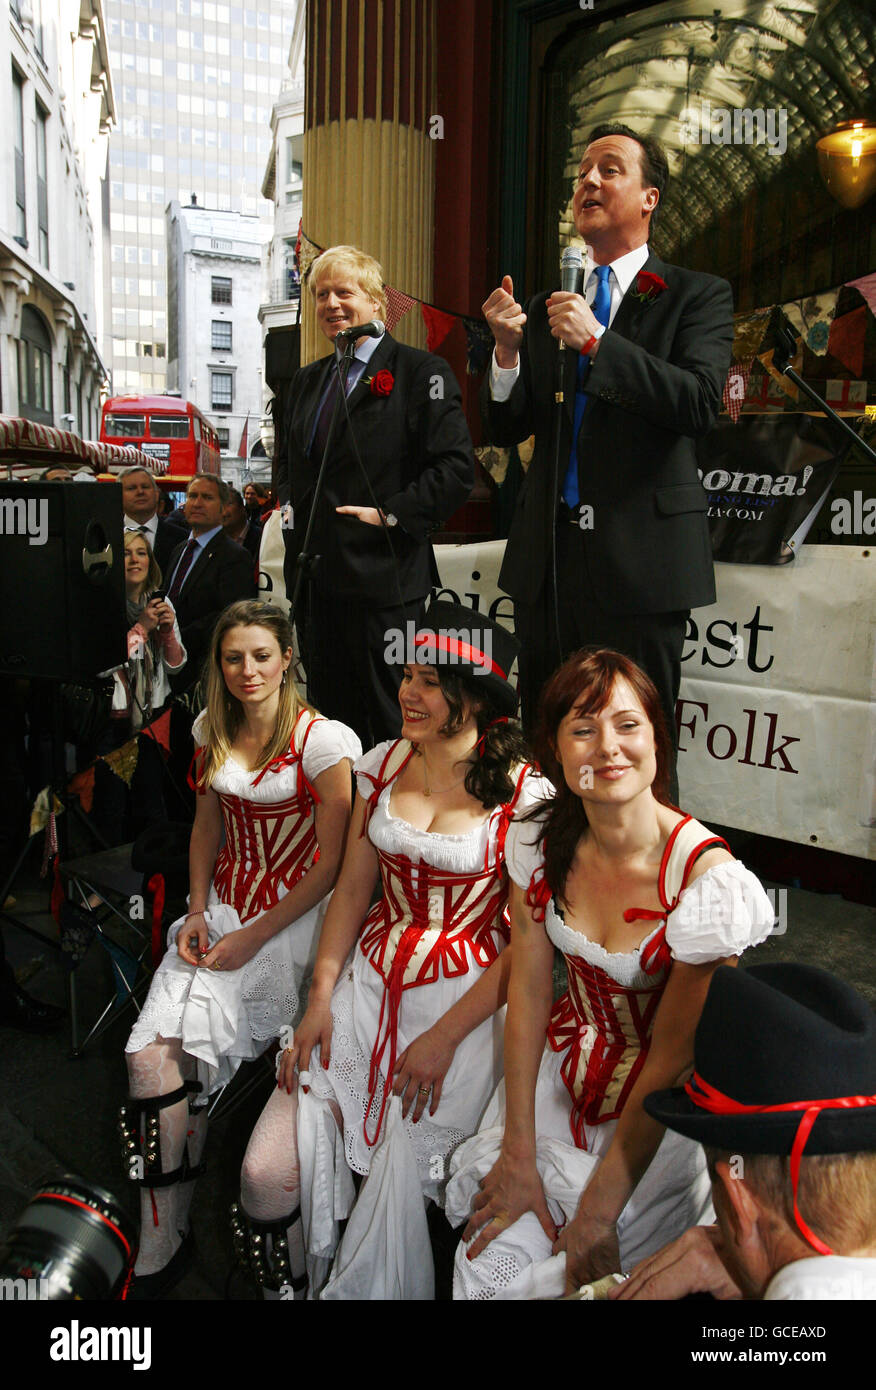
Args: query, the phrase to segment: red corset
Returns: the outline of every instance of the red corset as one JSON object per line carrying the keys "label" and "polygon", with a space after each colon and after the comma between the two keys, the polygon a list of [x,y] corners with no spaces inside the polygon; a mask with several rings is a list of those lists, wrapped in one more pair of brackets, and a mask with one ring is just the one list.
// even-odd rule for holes
{"label": "red corset", "polygon": [[214,873],[214,885],[221,901],[233,905],[241,920],[245,921],[274,906],[280,899],[280,884],[287,890],[300,880],[319,858],[311,799],[306,790],[301,794],[280,802],[260,804],[219,792],[227,840],[217,857]]}
{"label": "red corset", "polygon": [[[421,861],[415,864],[406,857],[378,850],[383,890],[381,899],[367,916],[359,940],[359,949],[381,976],[385,985],[369,1075],[369,1100],[364,1130],[366,1144],[376,1144],[396,1062],[398,1017],[403,990],[437,982],[440,975],[450,979],[468,973],[472,960],[483,970],[493,963],[510,935],[504,913],[508,892],[507,876],[497,863],[468,875],[439,869]],[[374,1135],[369,1137],[367,1120],[377,1090],[382,1062],[387,1051],[386,1084]]]}
{"label": "red corset", "polygon": [[669,964],[661,966],[658,974],[642,987],[624,987],[598,967],[576,956],[566,956],[569,989],[554,1004],[548,1030],[548,1043],[555,1052],[566,1052],[560,1071],[571,1098],[570,1125],[576,1147],[587,1149],[584,1125],[602,1123],[618,1117],[647,1057],[653,1020],[669,974]]}

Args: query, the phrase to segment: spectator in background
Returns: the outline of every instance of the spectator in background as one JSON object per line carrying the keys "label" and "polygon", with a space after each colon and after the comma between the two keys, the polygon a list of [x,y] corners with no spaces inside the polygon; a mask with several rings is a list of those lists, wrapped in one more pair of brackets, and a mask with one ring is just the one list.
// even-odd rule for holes
{"label": "spectator in background", "polygon": [[223,510],[229,496],[229,486],[217,475],[203,472],[192,479],[187,489],[185,510],[190,529],[189,541],[174,551],[167,572],[167,594],[176,611],[188,660],[184,673],[172,681],[174,691],[189,690],[196,682],[208,652],[213,629],[218,616],[231,602],[256,596],[252,561],[248,552],[225,534],[222,524]]}
{"label": "spectator in background", "polygon": [[148,542],[152,553],[162,573],[166,573],[169,560],[175,549],[187,539],[186,529],[160,518],[158,514],[160,491],[151,472],[144,467],[135,465],[121,470],[118,476],[122,486],[125,530],[141,533]]}
{"label": "spectator in background", "polygon": [[67,467],[62,465],[53,465],[48,467],[39,474],[34,476],[33,481],[44,482],[53,481],[68,482],[73,480],[73,475]]}
{"label": "spectator in background", "polygon": [[249,481],[243,489],[243,497],[246,510],[250,520],[258,524],[264,519],[264,513],[270,510],[271,498],[270,489],[262,484]]}
{"label": "spectator in background", "polygon": [[[106,753],[122,746],[153,719],[170,697],[169,675],[183,669],[187,658],[172,605],[160,595],[161,573],[144,534],[128,530],[124,537],[127,616],[130,625],[127,638],[128,662],[113,671],[114,685],[111,719],[97,746],[97,753]],[[94,817],[103,835],[111,843],[123,843],[151,824],[159,824],[168,817],[162,791],[163,760],[154,737],[145,734],[140,740],[137,763],[129,786],[99,761],[95,773]]]}
{"label": "spectator in background", "polygon": [[876,1296],[876,1015],[854,988],[824,970],[802,964],[778,963],[745,970],[717,969],[712,979],[695,1037],[693,1075],[687,1085],[651,1094],[644,1108],[659,1123],[702,1144],[710,1174],[717,1226],[696,1226],[638,1266],[630,1279],[609,1297],[623,1299],[675,1299],[706,1292],[718,1299],[809,1300],[873,1300]]}
{"label": "spectator in background", "polygon": [[255,521],[250,518],[240,492],[229,487],[229,499],[223,509],[223,525],[225,533],[229,538],[247,549],[253,558],[254,565],[257,561],[263,528]]}

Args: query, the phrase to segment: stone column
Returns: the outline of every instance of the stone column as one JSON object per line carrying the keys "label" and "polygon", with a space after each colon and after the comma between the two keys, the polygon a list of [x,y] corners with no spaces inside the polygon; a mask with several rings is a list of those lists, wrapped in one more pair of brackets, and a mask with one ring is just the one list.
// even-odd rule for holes
{"label": "stone column", "polygon": [[[318,245],[354,244],[382,263],[387,283],[423,300],[432,300],[435,142],[430,136],[430,117],[434,114],[436,0],[308,0],[307,15],[303,189],[303,229]],[[309,289],[302,294],[302,363],[324,354],[328,346],[315,324]],[[415,308],[402,319],[394,333],[400,340],[416,346],[425,346],[423,322]]]}

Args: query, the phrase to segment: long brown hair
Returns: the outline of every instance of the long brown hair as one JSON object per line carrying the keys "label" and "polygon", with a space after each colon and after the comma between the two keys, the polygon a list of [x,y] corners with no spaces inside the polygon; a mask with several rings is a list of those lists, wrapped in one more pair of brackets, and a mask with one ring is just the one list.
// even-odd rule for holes
{"label": "long brown hair", "polygon": [[148,553],[149,565],[146,577],[138,589],[135,602],[139,604],[146,594],[159,588],[162,581],[162,575],[148,538],[144,533],[132,530],[126,530],[123,539],[123,546],[126,553],[134,541],[141,541]]}
{"label": "long brown hair", "polygon": [[638,699],[653,729],[656,759],[656,775],[651,789],[655,799],[667,806],[672,806],[669,794],[670,744],[659,696],[653,682],[631,659],[614,650],[589,648],[575,652],[551,677],[541,695],[533,746],[537,761],[556,789],[541,835],[545,857],[545,876],[552,892],[562,897],[578,843],[588,826],[585,804],[568,786],[556,750],[556,740],[560,725],[568,713],[595,714],[606,708],[618,679],[625,681]]}
{"label": "long brown hair", "polygon": [[440,732],[445,737],[451,737],[462,728],[470,710],[474,715],[479,736],[478,755],[465,776],[465,790],[488,810],[510,801],[515,789],[517,772],[526,760],[527,750],[519,724],[505,716],[504,711],[475,677],[468,677],[460,671],[440,666],[435,668],[441,690],[448,705],[448,716]]}
{"label": "long brown hair", "polygon": [[[237,601],[225,609],[216,622],[206,667],[206,695],[207,727],[204,749],[197,768],[196,779],[199,790],[208,788],[229,757],[232,744],[244,720],[244,711],[239,701],[227,688],[221,666],[222,642],[229,631],[236,626],[259,626],[271,631],[283,654],[294,645],[291,625],[279,608],[256,600]],[[296,692],[291,663],[280,689],[277,721],[274,732],[260,751],[257,766],[261,768],[288,749],[293,728],[302,708],[309,708]]]}

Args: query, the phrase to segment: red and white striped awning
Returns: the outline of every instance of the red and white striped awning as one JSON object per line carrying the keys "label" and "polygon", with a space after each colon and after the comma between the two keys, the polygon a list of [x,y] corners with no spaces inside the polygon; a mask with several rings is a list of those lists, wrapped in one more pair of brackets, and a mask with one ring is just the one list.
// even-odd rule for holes
{"label": "red and white striped awning", "polygon": [[101,473],[111,473],[136,464],[142,465],[154,473],[162,471],[156,465],[156,461],[135,448],[82,440],[71,432],[21,418],[0,415],[0,462],[4,466],[11,464],[14,474],[31,474],[35,465],[45,468],[53,464],[65,464],[75,472],[77,464],[88,464]]}

